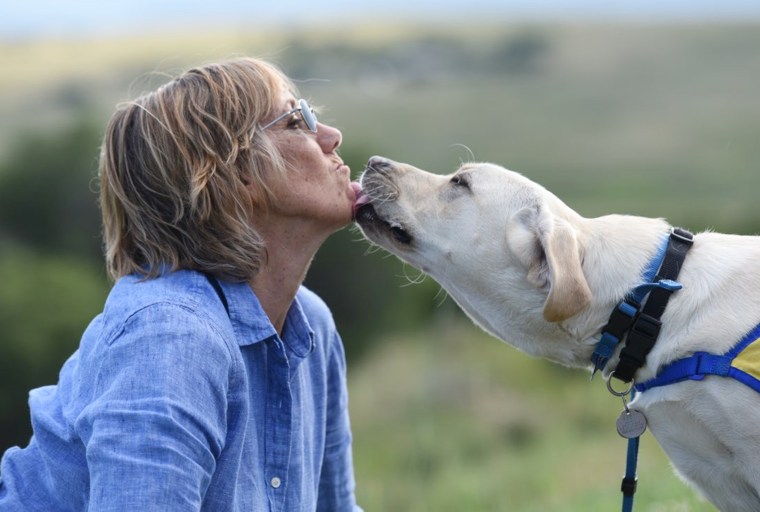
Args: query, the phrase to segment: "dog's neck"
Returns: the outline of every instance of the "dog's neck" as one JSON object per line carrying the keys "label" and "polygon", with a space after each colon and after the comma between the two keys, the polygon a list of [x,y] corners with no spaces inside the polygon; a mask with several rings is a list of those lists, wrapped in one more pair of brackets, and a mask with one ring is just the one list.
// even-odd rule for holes
{"label": "dog's neck", "polygon": [[569,319],[556,325],[556,329],[564,335],[564,343],[575,348],[569,352],[564,351],[569,358],[556,361],[566,366],[590,368],[590,356],[613,309],[633,288],[641,283],[643,270],[657,254],[671,227],[665,220],[621,215],[610,215],[591,219],[582,219],[575,224],[582,256],[583,271],[592,294],[592,301],[583,311]]}
{"label": "dog's neck", "polygon": [[640,284],[645,267],[656,257],[663,241],[672,227],[665,220],[619,215],[610,215],[593,219],[586,219],[581,226],[581,245],[583,253],[583,268],[586,279],[593,295],[592,303],[585,313],[590,318],[595,319],[584,334],[591,335],[598,333],[615,305],[636,286]]}
{"label": "dog's neck", "polygon": [[[584,367],[589,363],[588,348],[596,345],[612,311],[623,298],[631,294],[636,287],[651,279],[644,276],[646,268],[650,267],[661,254],[661,250],[671,228],[664,220],[620,215],[612,215],[587,220],[588,233],[593,233],[584,240],[584,274],[591,289],[593,298],[591,304],[575,318],[568,322],[571,333],[575,327],[579,342],[585,348],[580,363]],[[616,356],[609,367],[614,368]]]}
{"label": "dog's neck", "polygon": [[[582,255],[582,269],[592,295],[591,302],[576,315],[557,323],[547,322],[542,314],[548,288],[537,288],[529,283],[523,270],[512,268],[502,272],[482,268],[479,276],[469,275],[464,280],[433,275],[474,322],[496,337],[531,355],[545,358],[566,366],[591,369],[591,355],[612,310],[642,280],[642,271],[656,255],[663,239],[672,228],[665,220],[621,215],[612,215],[589,219],[578,216],[568,208],[571,214],[558,213],[576,228],[579,249]],[[697,237],[678,279],[685,288],[674,294],[662,318],[663,324],[657,343],[637,376],[637,380],[652,378],[660,366],[696,350],[720,353],[728,349],[760,320],[760,297],[755,291],[760,288],[760,272],[750,271],[760,259],[760,244],[756,238],[702,232]],[[617,362],[616,356],[609,361],[608,367],[614,368]]]}
{"label": "dog's neck", "polygon": [[[547,322],[541,314],[547,290],[534,289],[519,273],[509,273],[498,277],[490,276],[487,283],[481,282],[479,291],[457,289],[456,285],[446,287],[449,293],[477,324],[495,336],[534,356],[543,357],[566,366],[589,368],[591,354],[612,309],[633,287],[640,283],[642,270],[656,254],[663,239],[671,227],[663,220],[617,215],[588,219],[576,215],[571,220],[576,229],[583,262],[583,271],[592,293],[591,303],[578,314],[560,323]],[[499,299],[480,301],[476,304],[469,302],[483,296],[484,288],[489,296]]]}
{"label": "dog's neck", "polygon": [[[760,256],[760,247],[755,238],[713,233],[700,233],[677,279],[684,284],[684,289],[674,293],[662,318],[663,324],[659,339],[638,376],[639,380],[653,378],[661,366],[695,351],[722,353],[728,349],[760,320],[760,303],[755,292],[760,286],[760,273],[750,271]],[[613,309],[642,279],[644,269],[656,255],[664,237],[672,227],[663,220],[628,216],[613,215],[592,219],[584,219],[579,225],[581,246],[584,254],[583,269],[593,296],[591,304],[580,313],[556,327],[566,333],[565,342],[577,347],[566,360],[556,361],[569,366],[589,367],[589,357]],[[617,354],[609,362],[607,368],[614,368],[617,363]]]}

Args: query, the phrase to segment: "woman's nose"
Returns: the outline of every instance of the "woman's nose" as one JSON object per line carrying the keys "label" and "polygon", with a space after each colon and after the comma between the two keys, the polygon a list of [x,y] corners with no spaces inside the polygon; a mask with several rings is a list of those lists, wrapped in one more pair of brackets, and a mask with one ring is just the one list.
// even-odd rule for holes
{"label": "woman's nose", "polygon": [[317,138],[318,142],[325,153],[330,153],[336,150],[342,144],[342,133],[338,129],[331,126],[320,123],[318,123]]}

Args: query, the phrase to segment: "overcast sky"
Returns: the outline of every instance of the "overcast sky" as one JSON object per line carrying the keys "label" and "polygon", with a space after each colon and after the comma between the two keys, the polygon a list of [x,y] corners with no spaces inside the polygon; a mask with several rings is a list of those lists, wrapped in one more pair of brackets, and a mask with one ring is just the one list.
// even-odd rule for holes
{"label": "overcast sky", "polygon": [[273,26],[286,24],[391,22],[396,20],[427,21],[482,19],[511,21],[529,19],[592,19],[706,21],[717,20],[760,20],[760,0],[427,0],[423,1],[405,0],[188,0],[0,0],[0,39],[93,35],[138,32],[168,25],[174,27],[205,24],[221,26],[228,25]]}

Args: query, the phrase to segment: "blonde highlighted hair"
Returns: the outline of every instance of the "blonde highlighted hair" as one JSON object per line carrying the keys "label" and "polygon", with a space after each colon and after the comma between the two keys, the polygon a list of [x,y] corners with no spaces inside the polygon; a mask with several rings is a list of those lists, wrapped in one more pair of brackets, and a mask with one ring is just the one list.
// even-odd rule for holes
{"label": "blonde highlighted hair", "polygon": [[147,277],[155,277],[164,269],[196,269],[230,281],[249,281],[259,269],[265,256],[264,244],[254,225],[255,216],[264,214],[272,201],[264,179],[267,175],[284,172],[284,163],[280,154],[259,127],[260,122],[271,117],[284,90],[295,93],[295,86],[278,68],[267,62],[251,58],[241,58],[191,69],[158,89],[118,108],[109,122],[101,149],[99,170],[100,198],[107,269],[113,279],[135,272]]}

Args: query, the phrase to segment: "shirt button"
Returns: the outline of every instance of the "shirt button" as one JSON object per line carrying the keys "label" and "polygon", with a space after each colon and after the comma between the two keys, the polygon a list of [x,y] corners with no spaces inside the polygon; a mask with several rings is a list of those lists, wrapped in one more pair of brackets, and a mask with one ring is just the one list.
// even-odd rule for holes
{"label": "shirt button", "polygon": [[281,483],[281,482],[280,478],[276,477],[273,477],[270,482],[272,487],[276,489],[280,487]]}

